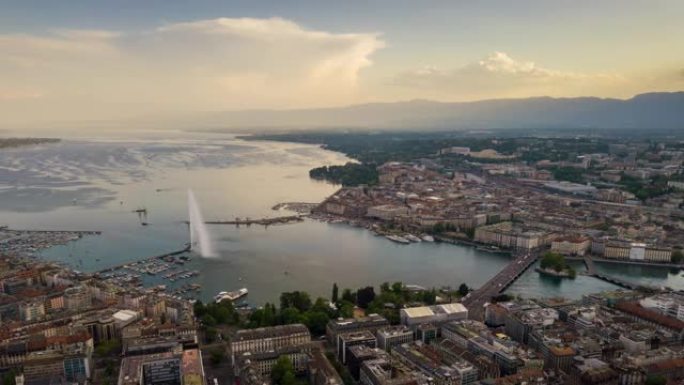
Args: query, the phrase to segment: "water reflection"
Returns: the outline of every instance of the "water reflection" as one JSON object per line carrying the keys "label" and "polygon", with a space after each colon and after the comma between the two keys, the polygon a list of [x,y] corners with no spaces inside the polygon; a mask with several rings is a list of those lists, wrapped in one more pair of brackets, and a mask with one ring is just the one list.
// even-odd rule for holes
{"label": "water reflection", "polygon": [[[64,262],[84,271],[91,271],[182,248],[188,240],[186,189],[192,187],[200,201],[207,221],[281,215],[270,208],[280,202],[318,202],[335,191],[337,187],[308,179],[308,169],[324,164],[344,164],[349,158],[309,145],[263,142],[248,143],[226,136],[192,134],[170,140],[162,138],[108,139],[66,141],[53,148],[31,148],[0,154],[0,169],[11,169],[10,178],[0,177],[0,194],[0,216],[5,224],[18,228],[102,230],[102,235],[43,252],[45,258]],[[356,288],[370,284],[399,281],[430,287],[457,286],[462,283],[477,287],[485,282],[508,263],[508,257],[479,251],[472,248],[433,243],[399,245],[360,229],[308,220],[298,224],[270,227],[209,226],[208,230],[215,241],[217,259],[192,259],[188,268],[200,270],[197,280],[202,286],[201,297],[206,300],[219,291],[248,287],[250,301],[257,303],[276,300],[281,291],[306,290],[315,295],[328,296],[334,281],[341,287]],[[565,296],[578,299],[583,293],[615,288],[611,284],[580,275],[574,280],[554,280],[530,270],[508,290],[512,293],[533,297]],[[677,288],[682,280],[666,271],[629,267],[617,269],[596,264],[621,274],[641,277]],[[50,190],[51,194],[16,195],[17,178],[21,180],[24,188]],[[133,210],[146,208],[149,226],[142,226]],[[85,188],[74,204],[72,195],[60,195],[62,191],[77,191]],[[34,210],[20,210],[30,206]]]}

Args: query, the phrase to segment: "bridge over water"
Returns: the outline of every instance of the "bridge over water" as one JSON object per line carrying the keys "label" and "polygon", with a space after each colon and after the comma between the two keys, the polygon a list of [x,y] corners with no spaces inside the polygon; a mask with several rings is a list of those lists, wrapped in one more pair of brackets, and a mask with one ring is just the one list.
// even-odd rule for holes
{"label": "bridge over water", "polygon": [[[484,316],[484,305],[494,297],[500,294],[504,291],[513,283],[533,264],[538,260],[541,253],[540,249],[529,252],[520,252],[512,254],[515,258],[502,270],[478,289],[472,292],[461,302],[469,309],[469,318],[479,320],[483,320]],[[621,287],[632,290],[642,289],[657,291],[658,288],[632,282],[605,274],[598,271],[593,260],[590,256],[585,256],[583,259],[587,269],[586,275],[594,277]]]}
{"label": "bridge over water", "polygon": [[513,254],[514,259],[502,270],[478,289],[470,293],[469,296],[462,301],[469,311],[469,318],[480,320],[484,319],[484,305],[491,300],[491,298],[500,294],[510,286],[516,280],[533,264],[539,259],[540,251],[532,251],[530,252],[517,252]]}

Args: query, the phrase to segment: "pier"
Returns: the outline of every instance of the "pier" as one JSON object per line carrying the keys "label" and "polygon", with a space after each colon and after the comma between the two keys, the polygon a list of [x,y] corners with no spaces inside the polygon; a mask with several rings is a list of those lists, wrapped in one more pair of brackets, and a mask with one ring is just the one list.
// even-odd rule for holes
{"label": "pier", "polygon": [[26,233],[38,233],[49,234],[70,233],[82,235],[99,235],[103,232],[99,230],[74,230],[66,229],[62,230],[42,229],[14,229],[7,226],[0,226],[0,231],[8,231]]}
{"label": "pier", "polygon": [[[246,226],[257,225],[268,226],[273,225],[294,223],[298,222],[302,222],[307,215],[292,215],[290,216],[285,216],[269,218],[260,218],[256,219],[246,218],[236,218],[233,220],[223,220],[205,221],[204,224],[215,225],[233,225],[238,226],[242,225]],[[187,220],[185,223],[189,223]]]}
{"label": "pier", "polygon": [[461,303],[469,309],[469,319],[482,320],[484,317],[484,305],[491,300],[491,298],[500,294],[504,291],[522,275],[533,264],[539,259],[539,251],[532,251],[523,253],[514,253],[514,259],[502,270],[478,289],[470,293]]}
{"label": "pier", "polygon": [[150,257],[139,260],[133,261],[118,265],[109,267],[102,270],[95,272],[101,274],[110,272],[115,271],[121,269],[125,266],[135,262],[139,262],[147,260],[158,259],[162,259],[164,258],[181,254],[191,251],[191,245],[187,244],[183,249],[173,251],[160,255]]}

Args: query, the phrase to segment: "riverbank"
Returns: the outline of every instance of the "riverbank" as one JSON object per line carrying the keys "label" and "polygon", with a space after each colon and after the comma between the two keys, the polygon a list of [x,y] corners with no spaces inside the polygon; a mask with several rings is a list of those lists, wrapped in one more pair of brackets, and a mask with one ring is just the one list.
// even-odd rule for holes
{"label": "riverbank", "polygon": [[[592,260],[595,262],[623,265],[645,266],[648,267],[660,267],[680,270],[684,270],[684,264],[679,264],[656,262],[643,261],[639,261],[619,259],[611,259],[591,256]],[[584,261],[584,257],[578,256],[566,256],[565,258],[568,260],[580,261]]]}

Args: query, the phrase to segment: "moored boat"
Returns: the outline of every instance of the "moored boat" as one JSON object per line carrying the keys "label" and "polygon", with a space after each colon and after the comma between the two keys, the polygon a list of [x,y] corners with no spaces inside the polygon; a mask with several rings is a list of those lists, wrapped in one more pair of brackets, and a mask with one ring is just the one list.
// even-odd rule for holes
{"label": "moored boat", "polygon": [[225,300],[234,301],[238,299],[247,295],[248,293],[248,289],[246,288],[242,288],[236,291],[227,292],[223,291],[217,294],[214,298],[216,303],[219,303]]}
{"label": "moored boat", "polygon": [[403,237],[412,242],[418,243],[421,242],[421,239],[418,237],[412,234],[407,234]]}
{"label": "moored boat", "polygon": [[404,244],[409,244],[410,242],[409,240],[403,237],[395,235],[386,235],[385,237],[388,239],[397,243]]}

